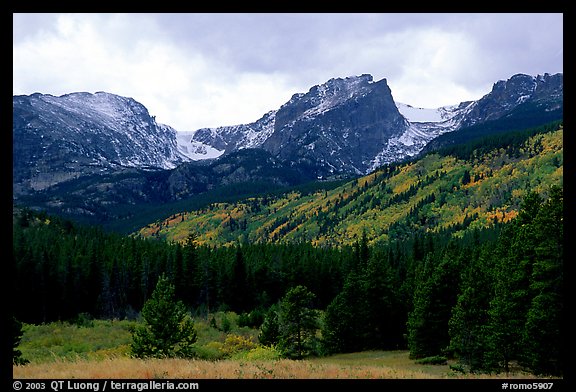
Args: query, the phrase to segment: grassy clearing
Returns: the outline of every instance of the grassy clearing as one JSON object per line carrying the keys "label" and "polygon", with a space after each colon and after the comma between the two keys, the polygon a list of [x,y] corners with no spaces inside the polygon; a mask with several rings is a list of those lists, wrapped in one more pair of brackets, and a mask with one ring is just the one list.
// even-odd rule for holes
{"label": "grassy clearing", "polygon": [[[215,324],[203,319],[194,320],[198,334],[197,349],[198,358],[193,360],[177,359],[149,359],[145,360],[130,358],[129,348],[132,328],[137,325],[136,321],[91,320],[84,326],[60,322],[40,325],[25,325],[20,348],[24,358],[31,362],[25,365],[13,366],[13,377],[24,379],[69,379],[73,378],[90,379],[163,379],[383,379],[509,378],[535,378],[529,374],[517,372],[506,375],[475,375],[456,373],[449,368],[450,363],[443,365],[419,364],[409,358],[409,351],[374,351],[337,355],[298,361],[279,358],[275,350],[257,345],[256,331],[249,328],[237,326],[237,316],[232,313],[216,313]],[[229,321],[230,328],[224,331],[220,329],[225,318]]]}
{"label": "grassy clearing", "polygon": [[[132,340],[132,332],[139,322],[126,320],[84,320],[80,323],[56,322],[41,325],[23,324],[24,333],[19,348],[22,353],[22,357],[34,364],[78,359],[97,360],[126,357],[130,357],[130,344]],[[199,359],[218,360],[234,354],[227,343],[231,336],[236,337],[240,336],[245,340],[256,343],[258,331],[247,327],[238,327],[238,315],[232,312],[218,312],[210,316],[208,320],[201,318],[195,318],[194,323],[198,336],[196,347]],[[213,324],[209,321],[214,317]],[[222,328],[226,323],[228,328]]]}
{"label": "grassy clearing", "polygon": [[48,363],[22,365],[13,367],[13,377],[20,379],[44,379],[48,378],[65,379],[100,379],[104,378],[113,379],[449,379],[506,378],[528,379],[536,378],[529,374],[519,373],[496,375],[466,375],[453,373],[447,366],[417,365],[408,359],[408,351],[378,352],[347,354],[318,359],[297,361],[284,359],[274,360],[257,360],[251,361],[227,359],[218,361],[173,359],[155,359],[141,360],[124,357],[101,360],[59,360]]}
{"label": "grassy clearing", "polygon": [[339,354],[327,357],[311,359],[310,361],[322,364],[338,365],[344,368],[348,367],[353,368],[376,368],[375,374],[386,374],[386,378],[434,379],[459,378],[473,379],[480,378],[535,378],[534,376],[518,369],[508,374],[493,375],[483,374],[465,374],[451,370],[450,365],[456,364],[456,361],[449,361],[444,365],[421,364],[414,360],[409,358],[409,351],[405,350],[400,350],[396,351],[368,351],[356,353]]}
{"label": "grassy clearing", "polygon": [[131,340],[131,330],[137,323],[133,321],[121,320],[92,320],[89,326],[81,326],[64,322],[55,322],[47,324],[36,325],[24,324],[23,329],[24,333],[19,348],[22,352],[22,357],[33,363],[40,363],[82,359],[97,360],[120,357],[127,357],[129,353],[129,347]]}

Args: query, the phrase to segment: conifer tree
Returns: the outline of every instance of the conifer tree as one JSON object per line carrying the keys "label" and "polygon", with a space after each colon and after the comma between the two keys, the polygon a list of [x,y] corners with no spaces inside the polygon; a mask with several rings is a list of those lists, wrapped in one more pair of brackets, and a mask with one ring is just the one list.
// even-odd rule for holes
{"label": "conifer tree", "polygon": [[537,240],[533,223],[539,211],[542,200],[538,194],[532,192],[524,198],[517,218],[502,229],[494,255],[496,262],[493,275],[494,289],[488,311],[489,319],[485,329],[486,338],[484,367],[488,369],[503,370],[508,373],[510,368],[510,362],[521,358],[524,350],[523,345],[524,328],[529,307],[531,302],[530,283],[530,278],[535,258],[535,245]]}
{"label": "conifer tree", "polygon": [[194,357],[194,345],[197,339],[197,335],[192,320],[188,315],[182,302],[175,299],[175,289],[166,276],[161,274],[152,296],[143,306],[142,314],[145,324],[136,328],[132,336],[133,340],[131,346],[132,353],[139,358],[152,357],[156,358],[179,357]]}
{"label": "conifer tree", "polygon": [[527,315],[524,338],[524,349],[523,362],[537,374],[563,375],[563,359],[564,335],[562,327],[563,315],[563,198],[562,188],[552,186],[549,199],[539,210],[534,222],[537,241],[535,245],[536,260],[534,264],[530,281],[530,288],[534,295]]}
{"label": "conifer tree", "polygon": [[316,296],[304,286],[300,285],[289,290],[280,302],[279,315],[279,342],[278,347],[282,353],[286,356],[300,359],[311,353],[313,347],[316,331],[318,328],[318,316],[317,312],[313,307],[313,302]]}
{"label": "conifer tree", "polygon": [[196,235],[193,233],[189,234],[185,243],[182,248],[181,270],[181,274],[176,276],[176,293],[186,305],[191,306],[195,305],[199,295],[199,283],[196,281],[198,273],[197,247],[195,243],[196,239]]}
{"label": "conifer tree", "polygon": [[232,273],[231,278],[227,286],[228,296],[228,303],[233,311],[240,313],[249,309],[249,288],[247,280],[247,274],[245,262],[241,247],[238,245],[236,248],[234,260],[232,267]]}
{"label": "conifer tree", "polygon": [[273,304],[269,309],[260,328],[260,332],[258,338],[260,343],[267,346],[274,346],[278,344],[279,340],[278,308],[278,304]]}
{"label": "conifer tree", "polygon": [[417,267],[414,285],[413,308],[409,313],[407,322],[408,338],[408,345],[411,358],[421,358],[439,354],[428,348],[430,340],[434,340],[430,335],[432,331],[428,324],[429,322],[427,315],[431,314],[429,309],[431,305],[433,290],[433,286],[430,280],[430,277],[433,271],[432,260],[432,255],[430,254],[425,257],[423,264]]}
{"label": "conifer tree", "polygon": [[461,287],[456,304],[452,310],[452,314],[449,322],[450,348],[456,355],[461,363],[467,366],[473,371],[481,369],[484,365],[483,358],[485,346],[483,330],[488,320],[487,310],[489,305],[492,283],[490,270],[492,270],[490,248],[484,248],[479,257],[472,257],[462,272]]}
{"label": "conifer tree", "polygon": [[348,276],[342,290],[327,307],[324,314],[322,330],[323,341],[322,342],[324,350],[330,353],[360,351],[364,349],[366,344],[365,340],[367,320],[366,307],[366,298],[365,285],[359,274],[354,270]]}
{"label": "conifer tree", "polygon": [[466,184],[470,183],[471,179],[470,173],[468,169],[466,169],[463,174],[462,181],[462,185],[466,185]]}
{"label": "conifer tree", "polygon": [[384,255],[374,256],[369,259],[365,275],[365,290],[366,296],[365,300],[366,330],[366,347],[376,349],[385,349],[398,348],[403,342],[403,335],[405,332],[406,320],[405,313],[395,288],[395,283],[391,267]]}
{"label": "conifer tree", "polygon": [[409,313],[407,325],[408,329],[408,343],[411,357],[418,358],[440,355],[449,347],[450,340],[448,332],[448,325],[452,308],[456,303],[459,284],[460,253],[456,243],[450,240],[438,261],[433,254],[428,254],[424,262],[424,268],[420,270],[416,279],[412,311]]}
{"label": "conifer tree", "polygon": [[503,258],[495,268],[494,279],[494,293],[488,310],[489,320],[484,332],[487,339],[485,349],[485,368],[490,369],[509,371],[509,364],[513,359],[517,359],[521,348],[522,334],[525,319],[527,298],[527,287],[525,283],[525,265],[518,263],[510,258]]}

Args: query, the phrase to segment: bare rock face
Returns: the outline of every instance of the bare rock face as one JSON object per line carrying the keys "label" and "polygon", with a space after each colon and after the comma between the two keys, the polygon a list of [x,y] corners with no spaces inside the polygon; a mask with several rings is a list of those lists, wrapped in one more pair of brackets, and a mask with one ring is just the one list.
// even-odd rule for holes
{"label": "bare rock face", "polygon": [[490,132],[523,129],[563,119],[563,74],[515,75],[508,80],[496,82],[490,92],[478,100],[433,109],[417,108],[395,101],[385,78],[376,82],[371,75],[364,75],[330,79],[326,83],[314,86],[305,93],[298,93],[278,109],[269,112],[253,123],[200,129],[191,133],[179,133],[170,126],[158,123],[143,105],[133,99],[103,92],[94,93],[76,92],[58,97],[39,93],[13,97],[13,202],[32,207],[92,217],[100,223],[137,213],[143,205],[155,205],[182,200],[199,193],[237,184],[263,184],[275,186],[295,185],[318,179],[337,179],[366,174],[381,166],[452,144],[465,142]]}
{"label": "bare rock face", "polygon": [[133,99],[102,92],[94,93],[73,93],[57,97],[50,95],[37,94],[13,97],[13,183],[17,190],[41,190],[64,181],[80,177],[84,175],[110,171],[120,167],[163,169],[172,169],[186,160],[177,150],[176,131],[169,126],[157,123],[144,106]]}
{"label": "bare rock face", "polygon": [[547,73],[543,75],[533,76],[522,74],[518,74],[505,81],[501,80],[495,83],[491,91],[475,103],[460,126],[465,127],[501,118],[520,106],[528,104],[534,104],[538,106],[545,106],[545,110],[549,111],[557,109],[562,106],[563,100],[563,74],[559,74],[551,75]]}
{"label": "bare rock face", "polygon": [[[561,112],[563,96],[563,74],[533,76],[520,74],[512,76],[509,80],[495,82],[492,91],[477,101],[462,102],[449,106],[432,109],[414,108],[408,105],[395,102],[385,79],[375,82],[371,75],[364,75],[332,79],[323,84],[312,87],[307,93],[294,94],[291,99],[277,110],[269,112],[256,122],[250,124],[200,129],[193,135],[192,140],[222,151],[226,154],[246,148],[262,148],[276,157],[301,168],[307,167],[310,174],[318,178],[330,177],[339,174],[366,174],[381,165],[401,160],[427,150],[427,145],[441,136],[475,125],[518,115],[515,111],[531,112],[535,120],[526,124],[557,119]],[[412,112],[417,111],[435,114],[430,118],[410,118],[404,111]],[[525,114],[520,113],[520,117],[527,118]]]}
{"label": "bare rock face", "polygon": [[409,124],[399,112],[385,79],[374,83],[370,74],[342,79],[331,79],[327,83],[311,88],[308,93],[294,95],[291,100],[280,108],[276,114],[274,133],[262,144],[262,148],[283,159],[296,162],[305,161],[321,163],[325,175],[340,171],[356,174],[362,174],[366,172],[375,156],[383,149],[390,138],[401,134],[407,129]]}
{"label": "bare rock face", "polygon": [[366,75],[332,79],[323,84],[314,86],[306,93],[294,94],[291,99],[277,110],[267,113],[260,119],[250,124],[200,129],[194,135],[191,141],[200,142],[227,153],[246,148],[262,148],[278,158],[298,167],[307,167],[310,175],[319,178],[340,174],[362,174],[369,170],[374,159],[385,147],[390,137],[401,135],[409,127],[407,121],[399,112],[385,79],[373,83],[372,75]]}

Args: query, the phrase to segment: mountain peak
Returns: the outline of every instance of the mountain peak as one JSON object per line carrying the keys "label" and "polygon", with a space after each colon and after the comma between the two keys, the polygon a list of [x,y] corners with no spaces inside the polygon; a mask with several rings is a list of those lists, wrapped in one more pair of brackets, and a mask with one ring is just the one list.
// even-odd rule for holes
{"label": "mountain peak", "polygon": [[[349,173],[362,174],[384,164],[415,155],[421,151],[428,142],[441,135],[464,127],[499,118],[525,102],[549,100],[555,105],[562,100],[562,74],[533,76],[519,73],[506,80],[496,82],[489,93],[477,101],[469,101],[431,109],[418,108],[400,103],[395,103],[386,79],[376,80],[369,74],[330,79],[324,83],[313,86],[306,92],[296,93],[266,120],[266,132],[262,131],[262,120],[244,126],[224,127],[200,130],[193,136],[192,141],[201,142],[228,153],[245,147],[243,140],[250,140],[250,148],[263,148],[280,158],[302,162],[312,162],[324,168],[323,177],[339,171]],[[246,137],[242,133],[249,133],[258,137]]]}
{"label": "mountain peak", "polygon": [[[293,97],[278,109],[270,111],[253,123],[202,129],[187,133],[178,133],[171,127],[158,123],[143,105],[133,99],[101,91],[95,93],[79,92],[58,96],[39,94],[13,96],[13,199],[23,201],[28,194],[40,198],[36,205],[108,219],[121,211],[115,205],[138,208],[139,203],[178,200],[223,184],[236,184],[243,181],[263,182],[284,186],[318,178],[331,179],[367,174],[385,164],[397,162],[442,147],[492,133],[537,126],[562,119],[563,74],[533,76],[518,74],[505,81],[497,82],[492,90],[479,100],[433,109],[426,109],[395,102],[386,79],[376,81],[368,74],[329,80]],[[203,159],[203,163],[188,162]]]}
{"label": "mountain peak", "polygon": [[464,127],[470,126],[487,121],[494,120],[502,117],[523,104],[539,104],[550,105],[549,110],[556,110],[562,105],[563,95],[563,73],[552,75],[547,74],[534,76],[523,74],[515,74],[507,80],[501,80],[495,83],[491,91],[476,102],[466,119],[460,124]]}
{"label": "mountain peak", "polygon": [[177,149],[176,131],[171,127],[157,123],[144,106],[133,99],[102,92],[94,93],[77,92],[58,96],[43,94],[33,94],[29,96],[15,96],[13,100],[13,149],[15,157],[13,161],[14,184],[22,182],[19,186],[39,190],[86,174],[103,172],[118,167],[128,167],[162,169],[172,168],[187,160]]}
{"label": "mountain peak", "polygon": [[347,84],[351,85],[356,84],[365,84],[373,82],[373,76],[370,74],[360,74],[362,75],[343,77],[345,78],[332,78],[322,85],[340,85]]}
{"label": "mountain peak", "polygon": [[[216,159],[233,152],[248,148],[261,148],[294,166],[306,166],[314,176],[325,178],[345,174],[365,174],[383,164],[401,160],[421,152],[428,143],[442,134],[506,116],[519,107],[526,112],[533,111],[534,105],[556,117],[562,106],[563,77],[561,73],[532,76],[518,73],[506,80],[496,82],[491,91],[479,100],[433,109],[425,109],[395,102],[386,79],[375,81],[371,74],[334,78],[310,88],[307,92],[295,94],[277,110],[270,111],[253,123],[202,129],[186,134],[177,134],[173,128],[156,122],[144,105],[133,99],[102,91],[94,93],[76,92],[58,96],[36,93],[29,96],[14,96],[13,128],[16,173],[28,179],[35,170],[52,179],[43,182],[49,184],[81,174],[86,170],[96,171],[116,165],[125,167],[169,169],[190,160]],[[52,164],[64,171],[57,175],[43,172]],[[34,145],[36,149],[30,150],[27,146]]]}

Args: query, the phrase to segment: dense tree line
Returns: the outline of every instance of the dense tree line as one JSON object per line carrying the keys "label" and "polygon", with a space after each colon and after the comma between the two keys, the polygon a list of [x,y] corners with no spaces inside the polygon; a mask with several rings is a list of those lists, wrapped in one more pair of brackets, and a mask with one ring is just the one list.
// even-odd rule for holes
{"label": "dense tree line", "polygon": [[511,223],[499,223],[487,229],[460,231],[446,229],[435,234],[424,229],[413,230],[401,240],[370,246],[365,234],[352,246],[337,248],[318,248],[307,243],[283,244],[239,244],[227,247],[198,246],[193,234],[182,244],[110,234],[93,227],[79,227],[59,218],[24,210],[15,216],[13,228],[13,304],[17,320],[36,323],[76,317],[80,312],[107,318],[137,317],[162,275],[173,284],[175,296],[190,313],[206,316],[215,310],[232,310],[240,314],[244,323],[261,328],[260,343],[277,345],[289,357],[373,349],[409,349],[413,358],[440,356],[457,358],[470,371],[506,371],[513,362],[540,374],[563,374],[563,194],[561,188],[551,187],[545,197],[531,192],[524,199],[518,215]]}
{"label": "dense tree line", "polygon": [[561,188],[551,187],[547,200],[535,193],[530,193],[523,201],[518,217],[503,227],[495,243],[486,243],[473,238],[472,246],[464,246],[460,243],[451,243],[439,253],[429,252],[415,270],[414,294],[412,307],[408,316],[408,344],[412,356],[417,358],[438,355],[456,356],[471,370],[508,370],[511,363],[515,361],[539,374],[562,374],[564,333],[562,329],[563,287],[563,194]]}
{"label": "dense tree line", "polygon": [[[444,156],[453,156],[465,160],[481,156],[495,149],[504,148],[510,156],[519,156],[519,150],[528,138],[536,135],[554,131],[563,126],[563,120],[556,120],[536,127],[524,128],[517,124],[513,127],[504,128],[507,132],[499,132],[494,134],[490,134],[484,131],[486,124],[471,127],[466,130],[475,136],[465,143],[455,143],[451,145],[442,147],[434,152]],[[538,151],[536,147],[531,153],[534,156]],[[509,131],[512,129],[516,129],[516,131]]]}
{"label": "dense tree line", "polygon": [[316,293],[319,307],[325,307],[339,291],[343,280],[353,262],[353,249],[349,247],[342,249],[320,249],[306,243],[281,245],[261,244],[241,244],[229,247],[198,246],[192,234],[184,244],[130,237],[107,232],[95,227],[77,226],[68,221],[54,216],[23,210],[18,213],[13,226],[14,291],[16,315],[22,321],[39,323],[73,318],[79,313],[89,313],[98,317],[112,318],[135,317],[151,294],[160,275],[164,273],[174,282],[177,295],[187,307],[200,314],[220,310],[247,311],[258,308],[267,308],[281,298],[289,288],[299,284],[317,288]]}

